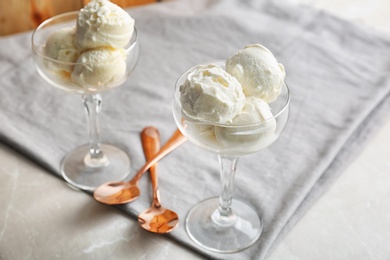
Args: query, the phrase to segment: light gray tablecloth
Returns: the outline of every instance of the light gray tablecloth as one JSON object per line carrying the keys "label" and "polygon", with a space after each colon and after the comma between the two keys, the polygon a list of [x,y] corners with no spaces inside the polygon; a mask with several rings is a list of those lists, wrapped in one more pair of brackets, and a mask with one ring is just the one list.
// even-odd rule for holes
{"label": "light gray tablecloth", "polygon": [[[219,194],[219,169],[216,156],[187,143],[159,163],[161,197],[164,205],[178,212],[181,219],[180,226],[170,236],[208,257],[227,259],[263,259],[277,243],[339,175],[354,155],[362,149],[364,143],[377,128],[390,107],[390,37],[367,28],[362,28],[308,7],[262,1],[220,0],[199,0],[156,4],[128,10],[135,19],[139,34],[141,54],[138,66],[124,86],[103,95],[102,140],[118,145],[126,150],[131,157],[133,168],[137,169],[145,162],[138,134],[144,126],[153,125],[160,129],[162,142],[166,141],[176,128],[171,111],[171,101],[174,83],[180,74],[193,65],[210,60],[225,59],[247,44],[260,43],[268,47],[286,68],[288,83],[292,91],[291,115],[287,128],[278,141],[267,150],[241,158],[236,179],[235,196],[252,204],[264,220],[264,231],[259,241],[249,249],[235,254],[214,254],[200,249],[189,239],[184,229],[184,219],[187,211],[199,201]],[[39,77],[33,65],[30,41],[31,33],[0,38],[0,140],[34,160],[54,174],[59,175],[59,162],[66,152],[87,141],[87,126],[80,96],[64,93],[51,87]],[[148,178],[144,177],[140,183],[143,194],[137,201],[120,208],[133,217],[150,205],[151,190]]]}

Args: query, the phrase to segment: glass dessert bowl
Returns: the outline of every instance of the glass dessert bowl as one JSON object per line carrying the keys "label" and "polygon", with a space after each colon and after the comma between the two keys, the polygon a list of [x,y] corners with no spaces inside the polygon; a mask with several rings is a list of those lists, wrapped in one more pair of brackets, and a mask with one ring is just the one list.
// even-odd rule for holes
{"label": "glass dessert bowl", "polygon": [[[186,230],[189,235],[198,245],[211,251],[222,253],[231,253],[240,251],[247,248],[255,243],[261,235],[263,226],[262,220],[252,206],[240,200],[233,199],[233,185],[238,159],[242,156],[254,153],[270,145],[277,140],[285,127],[288,120],[290,96],[290,92],[286,84],[282,84],[281,90],[277,99],[268,104],[273,115],[260,122],[247,124],[240,123],[236,124],[230,122],[222,124],[203,120],[197,120],[187,114],[183,108],[181,88],[185,83],[189,74],[195,71],[193,67],[180,76],[175,85],[173,103],[173,113],[176,124],[182,133],[193,143],[204,149],[217,154],[220,164],[221,191],[219,197],[204,200],[192,208],[186,218]],[[212,62],[224,69],[224,61]],[[217,77],[215,81],[221,81],[221,77]]]}
{"label": "glass dessert bowl", "polygon": [[118,147],[108,144],[101,144],[99,138],[99,128],[98,117],[101,110],[102,102],[101,93],[117,87],[124,83],[137,64],[139,53],[139,48],[136,27],[126,45],[118,48],[108,47],[86,48],[82,49],[74,47],[74,39],[76,32],[76,22],[80,13],[76,11],[59,15],[46,20],[35,29],[32,36],[32,45],[34,62],[39,75],[50,85],[68,93],[79,94],[82,98],[88,120],[89,132],[89,143],[76,148],[68,153],[63,159],[60,166],[61,174],[68,183],[78,188],[86,190],[93,190],[98,186],[108,181],[125,179],[130,172],[130,157]]}

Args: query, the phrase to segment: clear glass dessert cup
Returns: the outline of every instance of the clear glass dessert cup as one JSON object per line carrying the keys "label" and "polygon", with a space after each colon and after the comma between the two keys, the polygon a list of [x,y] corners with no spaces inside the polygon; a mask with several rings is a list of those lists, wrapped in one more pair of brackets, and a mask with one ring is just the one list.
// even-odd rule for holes
{"label": "clear glass dessert cup", "polygon": [[[73,186],[85,190],[92,190],[104,183],[110,181],[119,181],[124,179],[130,174],[130,159],[127,153],[114,145],[106,144],[101,144],[99,136],[99,122],[98,118],[102,105],[101,93],[119,86],[124,83],[137,64],[139,53],[139,46],[136,27],[129,43],[120,51],[120,55],[115,55],[104,60],[100,60],[93,62],[66,62],[53,59],[46,55],[44,50],[46,42],[52,33],[62,29],[76,26],[76,22],[78,11],[59,15],[46,20],[35,29],[32,35],[32,46],[34,62],[39,75],[50,85],[69,93],[79,94],[82,98],[88,120],[89,132],[89,143],[76,148],[68,153],[63,159],[60,166],[60,170],[62,175],[67,182]],[[123,73],[118,74],[110,80],[94,80],[94,73],[105,76],[109,78],[110,71],[116,71],[112,66],[118,63],[121,64]],[[89,73],[90,81],[74,80],[72,73],[76,69]]]}
{"label": "clear glass dessert cup", "polygon": [[[211,251],[221,253],[233,253],[246,249],[255,243],[261,235],[263,227],[262,221],[254,208],[245,202],[237,199],[233,199],[233,187],[237,164],[240,156],[251,154],[265,148],[278,139],[288,120],[289,112],[290,92],[286,84],[283,84],[281,93],[277,100],[269,104],[274,117],[256,124],[234,126],[230,125],[221,125],[193,120],[185,115],[180,102],[180,87],[185,81],[190,69],[178,78],[175,86],[173,102],[173,113],[176,124],[183,134],[193,143],[207,150],[217,154],[220,164],[220,171],[221,189],[219,197],[207,199],[194,206],[189,212],[186,218],[186,230],[191,239],[200,246]],[[224,62],[213,62],[219,66],[224,67]]]}

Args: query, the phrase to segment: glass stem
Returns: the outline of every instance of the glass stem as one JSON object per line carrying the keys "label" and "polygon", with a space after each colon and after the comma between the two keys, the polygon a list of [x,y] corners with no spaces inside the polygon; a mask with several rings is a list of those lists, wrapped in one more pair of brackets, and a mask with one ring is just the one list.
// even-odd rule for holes
{"label": "glass stem", "polygon": [[89,128],[89,151],[86,155],[84,159],[85,164],[91,167],[101,167],[107,165],[108,161],[101,149],[100,145],[99,130],[99,122],[98,117],[101,110],[102,102],[102,97],[98,94],[93,94],[91,95],[83,95],[83,101],[85,109],[87,116]]}
{"label": "glass stem", "polygon": [[234,182],[234,177],[236,172],[236,168],[239,157],[219,155],[220,169],[221,189],[221,193],[219,199],[219,206],[217,210],[212,214],[212,218],[215,224],[222,226],[231,226],[235,224],[236,220],[236,216],[233,212],[232,207],[232,202]]}

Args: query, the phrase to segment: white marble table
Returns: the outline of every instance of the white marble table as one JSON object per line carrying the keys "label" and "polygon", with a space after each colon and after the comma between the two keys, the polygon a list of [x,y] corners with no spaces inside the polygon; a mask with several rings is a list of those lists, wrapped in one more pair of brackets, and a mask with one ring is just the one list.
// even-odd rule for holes
{"label": "white marble table", "polygon": [[[4,145],[0,145],[0,259],[202,259],[202,257],[179,245],[167,237],[150,234],[141,230],[136,222],[119,211],[96,202],[87,194],[71,189],[62,181]],[[307,213],[270,255],[269,260],[294,259],[390,259],[390,159],[390,116],[385,124],[378,129],[378,133],[371,139],[367,146],[329,190]],[[386,0],[294,0],[298,3],[308,4],[328,11],[366,26],[373,26],[390,34],[390,3]]]}

